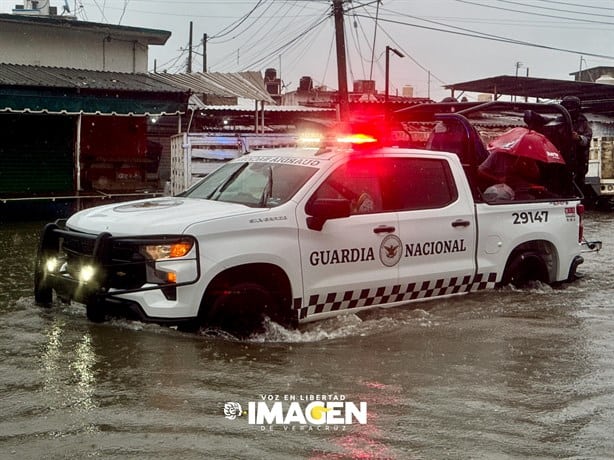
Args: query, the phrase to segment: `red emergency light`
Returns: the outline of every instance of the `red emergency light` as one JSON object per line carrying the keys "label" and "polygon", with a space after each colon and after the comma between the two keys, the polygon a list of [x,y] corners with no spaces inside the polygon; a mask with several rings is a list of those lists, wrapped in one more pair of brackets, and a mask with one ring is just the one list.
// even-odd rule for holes
{"label": "red emergency light", "polygon": [[344,135],[337,137],[337,142],[341,144],[356,144],[360,145],[372,143],[377,143],[378,139],[371,135],[367,134],[357,133],[352,134]]}

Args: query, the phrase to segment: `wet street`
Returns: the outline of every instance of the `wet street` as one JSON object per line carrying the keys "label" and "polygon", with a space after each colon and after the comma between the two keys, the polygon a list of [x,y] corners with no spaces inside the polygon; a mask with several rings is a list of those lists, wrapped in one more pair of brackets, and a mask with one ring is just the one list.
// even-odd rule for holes
{"label": "wet street", "polygon": [[[521,290],[508,288],[367,315],[339,317],[292,332],[272,324],[266,333],[246,341],[204,334],[189,334],[162,327],[121,320],[98,324],[88,323],[83,306],[58,304],[48,310],[35,306],[31,289],[35,250],[42,223],[1,223],[0,230],[0,459],[167,459],[263,459],[377,459],[614,458],[614,213],[588,213],[586,237],[604,240],[601,253],[585,255],[582,280],[554,289],[544,284]],[[310,424],[254,423],[233,404],[272,407],[277,397],[287,407],[294,400],[303,408],[312,400],[339,401],[346,406],[366,407],[366,424],[355,418],[343,423]]]}

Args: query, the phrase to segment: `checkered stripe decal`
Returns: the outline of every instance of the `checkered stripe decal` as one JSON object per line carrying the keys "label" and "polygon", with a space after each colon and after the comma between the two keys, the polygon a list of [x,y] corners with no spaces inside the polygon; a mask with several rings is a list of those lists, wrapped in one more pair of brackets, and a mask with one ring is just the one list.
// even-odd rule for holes
{"label": "checkered stripe decal", "polygon": [[294,307],[299,310],[299,315],[301,319],[313,314],[350,309],[354,308],[420,299],[494,288],[497,274],[490,273],[488,274],[478,274],[473,277],[467,276],[462,278],[454,277],[447,279],[440,279],[433,281],[425,281],[421,283],[410,283],[406,285],[395,285],[391,287],[381,287],[374,289],[365,289],[335,293],[329,293],[325,295],[312,295],[308,300],[307,305],[303,305],[301,299],[295,299]]}

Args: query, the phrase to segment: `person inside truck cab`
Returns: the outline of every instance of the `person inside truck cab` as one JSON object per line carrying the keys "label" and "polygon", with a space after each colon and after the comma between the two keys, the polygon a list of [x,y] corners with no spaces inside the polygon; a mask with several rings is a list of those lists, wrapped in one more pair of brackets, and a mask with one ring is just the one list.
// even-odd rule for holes
{"label": "person inside truck cab", "polygon": [[544,189],[541,183],[541,174],[540,169],[536,161],[530,158],[510,154],[495,150],[491,152],[488,158],[478,166],[478,178],[482,188],[485,189],[496,184],[505,184],[511,188],[514,192],[514,198],[519,200],[536,198],[537,192]]}
{"label": "person inside truck cab", "polygon": [[488,156],[488,152],[478,131],[473,126],[458,119],[451,118],[443,120],[437,122],[427,141],[426,150],[442,151],[454,153],[458,156],[466,175],[470,183],[475,197],[479,197],[479,184],[476,179],[477,173],[477,166],[484,161]]}
{"label": "person inside truck cab", "polygon": [[381,179],[378,174],[379,166],[377,160],[351,160],[346,163],[335,170],[323,184],[318,189],[312,199],[321,198],[347,199],[350,203],[350,210],[352,215],[361,214],[369,214],[379,212],[383,210],[382,199]]}
{"label": "person inside truck cab", "polygon": [[468,156],[468,142],[467,135],[464,128],[460,123],[453,120],[440,121],[436,124],[427,141],[426,148],[428,150],[451,152],[457,154],[464,167],[470,163]]}

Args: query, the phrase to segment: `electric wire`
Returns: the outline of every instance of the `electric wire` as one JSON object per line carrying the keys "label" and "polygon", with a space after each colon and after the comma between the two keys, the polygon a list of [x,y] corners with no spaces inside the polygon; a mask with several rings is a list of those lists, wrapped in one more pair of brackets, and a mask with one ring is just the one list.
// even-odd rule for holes
{"label": "electric wire", "polygon": [[226,27],[216,34],[213,34],[211,38],[214,39],[221,38],[231,33],[235,30],[248,19],[251,15],[263,2],[263,0],[258,0],[257,4],[246,14],[243,17]]}
{"label": "electric wire", "polygon": [[[122,21],[126,11],[128,4],[129,0],[124,0],[124,6],[121,15],[119,19],[118,24],[121,24]],[[105,2],[106,4],[106,1]]]}
{"label": "electric wire", "polygon": [[[262,18],[271,7],[273,2],[268,3],[262,13],[249,24],[245,23],[244,28],[240,30],[236,29],[237,35],[232,37],[227,40],[215,41],[207,40],[213,44],[220,44],[235,40],[238,36],[244,34],[250,30],[254,25],[258,25],[258,30],[254,33],[250,35],[249,46],[241,52],[241,48],[228,53],[216,60],[209,66],[211,70],[222,70],[219,66],[227,69],[237,67],[232,65],[230,56],[240,51],[242,59],[254,59],[250,56],[262,54],[267,48],[276,44],[272,43],[270,37],[276,37],[280,44],[284,38],[274,31],[274,27],[281,22],[288,23],[285,19],[288,18],[291,11],[289,8],[296,2],[290,2],[284,1],[281,7],[281,11],[262,20]],[[297,20],[303,16],[296,15],[289,20]],[[288,26],[285,30],[292,30]],[[287,11],[283,10],[288,5]],[[270,27],[268,23],[274,23]],[[303,5],[300,11],[305,7]]]}
{"label": "electric wire", "polygon": [[437,25],[447,27],[448,29],[439,28],[416,24],[409,23],[387,18],[381,18],[380,21],[395,24],[404,25],[434,31],[476,38],[491,40],[493,41],[526,46],[570,53],[608,59],[614,59],[614,56],[606,55],[584,51],[567,49],[558,47],[529,42],[482,32],[478,32],[472,30],[450,25],[437,21],[427,20],[414,16],[399,12],[393,12],[397,16],[402,16]]}
{"label": "electric wire", "polygon": [[101,8],[97,0],[92,0],[99,11],[104,22],[107,23],[108,21],[105,15],[104,10],[105,9]]}
{"label": "electric wire", "polygon": [[[275,24],[271,25],[269,29],[262,27],[257,32],[257,33],[251,36],[248,44],[245,48],[246,53],[244,57],[247,59],[254,59],[250,56],[257,56],[268,51],[272,47],[276,47],[285,41],[292,33],[293,28],[291,26],[292,22],[298,18],[291,18],[283,33],[276,32],[274,28]],[[288,16],[287,12],[281,11],[281,18]],[[218,66],[217,62],[212,66]],[[282,20],[278,20],[277,23],[282,22]]]}
{"label": "electric wire", "polygon": [[[250,9],[238,19],[233,21],[208,37],[208,43],[219,45],[232,42],[243,43],[239,46],[209,61],[211,69],[243,69],[269,62],[284,55],[292,68],[304,58],[317,38],[311,29],[319,29],[330,15],[331,0],[296,0],[292,1],[259,0],[255,3],[244,1],[185,1],[177,0],[177,4],[237,5],[250,5]],[[364,49],[364,43],[369,43],[361,17],[375,21],[369,10],[377,12],[371,51],[371,66],[369,80],[372,76],[374,62],[380,67],[381,55],[375,60],[376,33],[383,32],[416,65],[423,70],[431,72],[393,39],[386,29],[385,24],[402,26],[504,43],[562,52],[603,59],[614,59],[608,55],[535,43],[460,27],[384,8],[381,0],[343,2],[346,21],[355,20],[356,25],[347,36],[351,39],[345,45],[353,50],[347,57],[348,66],[353,77],[359,66],[365,76],[364,62],[369,62]],[[614,22],[593,19],[610,19],[614,8],[551,0],[530,0],[541,5],[530,4],[526,1],[496,0],[500,3],[519,7],[509,8],[472,0],[452,0],[459,3],[527,15],[533,18],[544,18],[567,21],[566,27],[578,24],[612,26]],[[162,0],[131,0],[124,0],[120,22],[126,12],[135,13],[134,5],[140,3],[167,3]],[[186,48],[179,48],[178,55],[163,63],[161,68],[177,68],[187,53]],[[98,11],[106,19],[107,0],[100,6],[100,0],[93,0]],[[498,19],[455,18],[456,21],[468,21],[493,23]],[[500,21],[509,24],[514,22],[526,26],[532,20],[516,21],[506,18]],[[192,49],[194,54],[202,56],[203,45],[202,41]],[[318,10],[309,26],[305,28],[305,17]],[[188,15],[147,11],[142,13],[182,16]],[[212,17],[191,11],[189,17]],[[86,18],[87,12],[80,1],[80,14]],[[435,80],[445,83],[440,77],[430,73]],[[543,14],[544,10],[565,15]],[[327,6],[327,13],[322,12],[322,6]],[[576,11],[571,8],[581,8],[585,11]],[[403,17],[413,19],[405,22]],[[542,27],[550,27],[547,22]],[[280,30],[279,24],[286,26]]]}
{"label": "electric wire", "polygon": [[326,81],[326,75],[327,75],[330,64],[331,58],[332,58],[332,54],[334,47],[334,40],[335,40],[334,36],[332,36],[330,42],[328,54],[326,62],[324,68],[324,72],[321,81],[322,83]]}
{"label": "electric wire", "polygon": [[559,19],[563,19],[567,20],[593,24],[601,24],[614,26],[614,22],[596,21],[587,19],[566,17],[534,12],[530,12],[508,8],[493,6],[495,5],[485,4],[481,3],[467,0],[455,0],[456,2],[478,6],[493,9],[517,13],[522,14],[527,14],[535,16],[545,17]]}
{"label": "electric wire", "polygon": [[[368,62],[368,58],[366,59],[364,58],[361,46],[361,40],[358,34],[358,22],[356,17],[354,15],[354,19],[352,22],[352,33],[351,35],[354,48],[359,59],[358,60],[360,64],[362,71],[363,79],[366,74],[364,63]],[[352,74],[353,80],[355,79],[354,74]],[[348,17],[348,22],[350,21]]]}
{"label": "electric wire", "polygon": [[404,53],[407,58],[408,58],[422,70],[429,73],[429,75],[439,82],[445,85],[447,82],[440,78],[436,75],[429,69],[423,65],[415,58],[399,43],[384,29],[382,27],[382,32],[389,38],[392,43]]}
{"label": "electric wire", "polygon": [[[428,68],[423,65],[415,58],[401,45],[382,27],[375,21],[377,28],[381,30],[395,46],[401,50],[409,59],[421,69],[427,72],[434,78],[443,84],[447,83],[432,73]],[[373,19],[366,9],[366,14],[372,19]],[[393,14],[397,15],[402,13],[394,12]],[[382,71],[381,67],[378,68]],[[380,57],[384,54],[381,54],[380,56]]]}
{"label": "electric wire", "polygon": [[[499,2],[518,6],[545,10],[558,12],[578,14],[589,16],[602,17],[607,17],[614,18],[610,15],[605,15],[602,13],[594,13],[582,12],[574,10],[570,10],[548,7],[544,7],[532,4],[508,0],[498,0]],[[530,13],[529,11],[525,11],[525,13]]]}
{"label": "electric wire", "polygon": [[295,47],[283,51],[287,52],[293,50],[294,52],[290,55],[294,55],[293,56],[288,64],[290,68],[292,68],[300,63],[300,62],[305,56],[313,47],[317,39],[321,38],[322,34],[313,33],[308,41],[306,38],[303,43],[297,42]]}
{"label": "electric wire", "polygon": [[372,79],[373,69],[373,65],[375,49],[375,46],[377,42],[377,33],[378,27],[377,27],[379,15],[379,11],[381,2],[382,1],[378,0],[376,6],[375,21],[375,25],[373,33],[372,49],[371,56],[371,64],[369,77],[370,81]]}
{"label": "electric wire", "polygon": [[251,62],[246,66],[241,66],[246,69],[250,68],[257,67],[260,63],[265,62],[270,59],[271,56],[275,56],[279,54],[279,52],[289,47],[294,44],[299,40],[307,36],[315,31],[317,27],[324,23],[328,18],[327,16],[322,19],[314,24],[310,25],[304,30],[293,38],[285,43],[272,50],[266,55]]}
{"label": "electric wire", "polygon": [[601,10],[614,11],[614,7],[602,7],[591,5],[586,4],[581,4],[551,0],[535,0],[533,1],[538,1],[544,3],[551,4],[555,4],[569,6],[576,6],[587,9]]}
{"label": "electric wire", "polygon": [[[317,27],[321,25],[329,17],[326,13],[305,27],[300,33],[295,33],[292,28],[286,28],[285,34],[278,34],[276,41],[264,40],[258,40],[257,36],[251,39],[246,59],[249,59],[249,65],[242,64],[237,67],[243,68],[255,66],[264,62],[269,62],[272,58],[272,56],[276,56],[282,51],[294,48],[301,43],[296,44],[301,38],[309,35],[315,32]],[[258,48],[250,45],[258,43],[260,43],[261,48]],[[233,68],[229,65],[226,65],[225,68]]]}
{"label": "electric wire", "polygon": [[[569,6],[574,6],[585,9],[603,10],[610,11],[614,11],[614,8],[598,7],[593,6],[586,4],[583,5],[579,4],[568,3],[556,1],[542,0],[532,0],[535,1],[540,1],[547,4],[553,4]],[[603,14],[594,14],[582,12],[581,11],[565,10],[554,8],[550,8],[537,6],[533,4],[522,4],[521,5],[535,8],[551,10],[555,11],[568,12],[587,15],[596,16],[603,16]],[[505,3],[515,3],[520,4],[520,3],[512,1],[505,1]],[[610,16],[609,14],[605,16]]]}
{"label": "electric wire", "polygon": [[161,69],[162,72],[166,71],[167,72],[172,69],[175,69],[178,62],[183,57],[184,57],[187,52],[187,44],[186,47],[179,50],[180,51],[179,55],[175,56],[167,61],[163,63],[158,65],[157,67]]}
{"label": "electric wire", "polygon": [[[213,35],[209,40],[210,43],[215,44],[223,44],[237,39],[246,33],[254,26],[258,24],[259,27],[264,28],[268,22],[272,21],[273,16],[271,16],[261,23],[258,23],[258,21],[263,19],[262,18],[269,10],[273,3],[269,3],[259,16],[252,18],[252,20],[242,31],[237,31],[236,35],[229,36],[226,40],[218,40],[222,37],[227,36],[227,34],[220,36]],[[240,25],[239,25],[233,30],[237,30]],[[249,19],[246,16],[245,20]]]}

